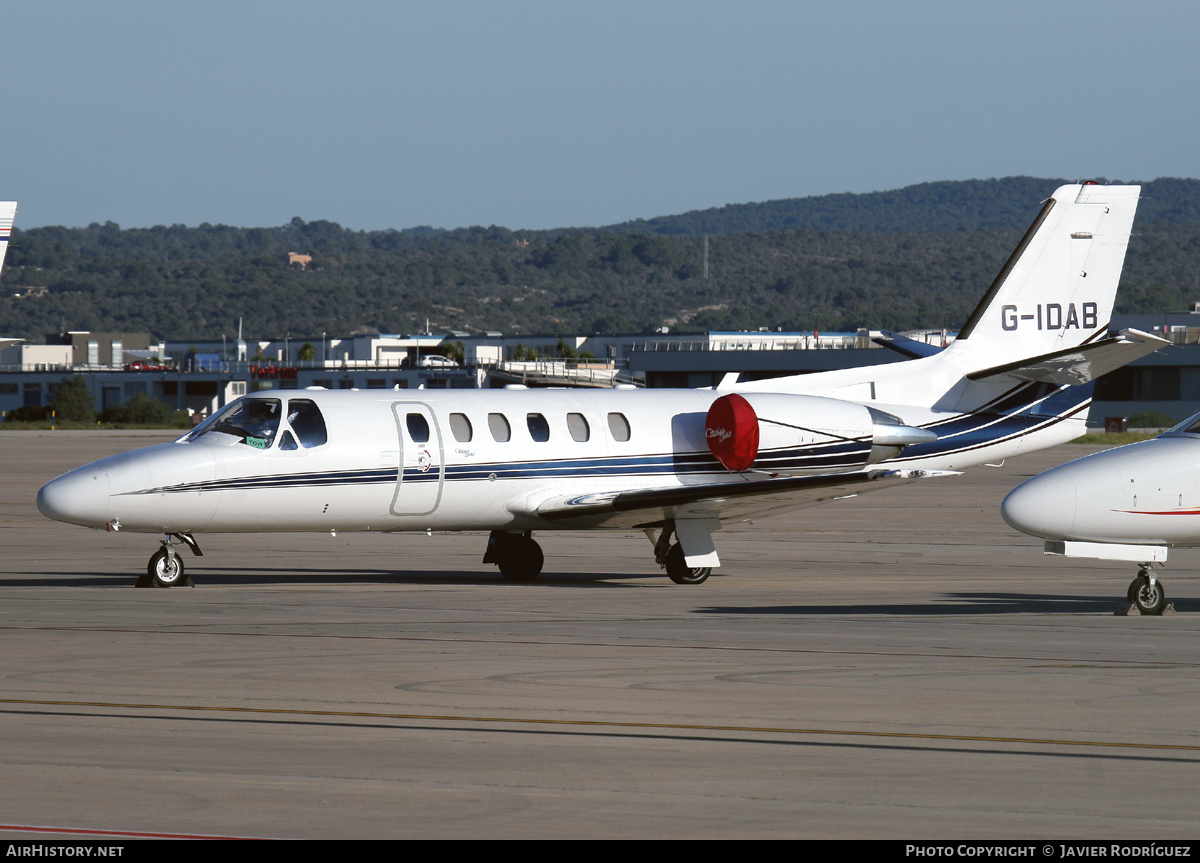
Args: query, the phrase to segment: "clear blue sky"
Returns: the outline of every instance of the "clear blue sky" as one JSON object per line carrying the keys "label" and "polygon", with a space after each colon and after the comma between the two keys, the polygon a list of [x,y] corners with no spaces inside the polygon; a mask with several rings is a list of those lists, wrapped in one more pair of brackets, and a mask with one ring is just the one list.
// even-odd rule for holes
{"label": "clear blue sky", "polygon": [[0,92],[0,198],[20,201],[19,227],[113,220],[124,226],[207,222],[249,226],[278,226],[297,216],[365,229],[494,224],[515,228],[599,225],[732,203],[850,191],[867,192],[934,180],[1028,175],[1130,179],[1200,175],[1200,2],[878,2],[499,2],[307,2],[8,0],[1,8],[4,84]]}

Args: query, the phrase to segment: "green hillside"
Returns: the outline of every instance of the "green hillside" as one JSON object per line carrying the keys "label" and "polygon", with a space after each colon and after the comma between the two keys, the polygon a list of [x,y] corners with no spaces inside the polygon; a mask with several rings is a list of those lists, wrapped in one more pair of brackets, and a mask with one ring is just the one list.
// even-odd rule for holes
{"label": "green hillside", "polygon": [[[891,193],[856,196],[840,210],[826,198],[802,199],[830,219],[819,227],[781,227],[767,217],[788,202],[740,206],[763,227],[710,236],[707,279],[700,237],[610,229],[583,229],[536,232],[476,227],[456,230],[350,231],[330,222],[295,220],[274,229],[211,225],[122,229],[113,224],[16,230],[3,273],[0,334],[34,339],[64,326],[68,329],[143,331],[174,339],[220,338],[244,316],[250,338],[422,330],[427,318],[433,330],[502,331],[506,333],[647,332],[664,324],[680,330],[780,327],[791,330],[960,326],[1037,211],[1036,206],[1060,181],[1013,178],[1007,180],[925,184]],[[1195,301],[1200,275],[1200,180],[1159,180],[1148,184],[1129,254],[1117,311],[1159,312]],[[925,225],[950,224],[947,229],[899,230],[883,227],[895,221],[891,210],[910,212]],[[1000,227],[964,228],[971,214],[1006,213]],[[874,230],[835,227],[856,211]],[[287,262],[289,251],[313,256],[307,269]]]}
{"label": "green hillside", "polygon": [[[607,231],[696,236],[806,228],[873,232],[979,230],[1015,227],[1031,220],[1039,202],[1052,194],[1057,187],[1074,180],[1012,177],[1002,179],[929,182],[891,191],[862,194],[848,193],[731,205],[669,216],[638,220],[605,227]],[[1143,183],[1143,199],[1138,207],[1140,222],[1200,223],[1200,180],[1163,178]]]}

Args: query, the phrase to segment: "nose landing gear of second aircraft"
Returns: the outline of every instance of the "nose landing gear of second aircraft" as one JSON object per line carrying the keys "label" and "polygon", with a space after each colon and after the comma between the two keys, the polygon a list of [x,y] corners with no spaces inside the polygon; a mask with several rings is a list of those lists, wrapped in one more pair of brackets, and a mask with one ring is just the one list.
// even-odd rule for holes
{"label": "nose landing gear of second aircraft", "polygon": [[1154,577],[1152,565],[1143,565],[1127,589],[1127,599],[1142,615],[1162,615],[1168,608],[1165,591],[1162,582]]}

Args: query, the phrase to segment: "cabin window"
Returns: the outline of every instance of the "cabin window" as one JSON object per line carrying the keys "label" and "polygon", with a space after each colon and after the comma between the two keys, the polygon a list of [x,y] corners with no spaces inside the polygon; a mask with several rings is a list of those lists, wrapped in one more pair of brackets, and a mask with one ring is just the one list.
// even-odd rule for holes
{"label": "cabin window", "polygon": [[468,417],[464,414],[460,413],[450,413],[449,422],[452,433],[456,441],[463,442],[468,442],[472,440],[473,434],[473,429]]}
{"label": "cabin window", "polygon": [[531,438],[537,442],[545,442],[549,440],[550,434],[549,424],[543,414],[537,413],[527,413],[527,425]]}
{"label": "cabin window", "polygon": [[430,431],[428,423],[425,417],[418,413],[408,413],[406,419],[406,423],[409,434],[413,442],[420,443],[428,442],[430,437]]}
{"label": "cabin window", "polygon": [[503,414],[497,413],[489,413],[488,418],[489,429],[495,441],[500,442],[506,442],[510,440],[511,436],[511,431],[509,423]]}
{"label": "cabin window", "polygon": [[285,430],[280,438],[279,449],[286,451],[293,451],[298,449],[298,445],[290,430]]}
{"label": "cabin window", "polygon": [[231,403],[223,410],[196,428],[186,439],[192,441],[205,434],[218,432],[240,438],[242,443],[258,449],[266,449],[270,447],[278,430],[281,416],[282,402],[278,399],[244,398]]}
{"label": "cabin window", "polygon": [[585,417],[579,413],[567,413],[567,420],[568,429],[573,440],[579,442],[587,442],[590,438],[590,427]]}
{"label": "cabin window", "polygon": [[323,417],[315,402],[307,399],[290,399],[288,403],[288,423],[298,439],[301,446],[305,448],[311,448],[323,445],[327,442],[327,431]]}
{"label": "cabin window", "polygon": [[630,426],[627,419],[622,413],[616,412],[612,412],[608,414],[608,423],[611,435],[615,441],[622,442],[630,441],[631,433]]}

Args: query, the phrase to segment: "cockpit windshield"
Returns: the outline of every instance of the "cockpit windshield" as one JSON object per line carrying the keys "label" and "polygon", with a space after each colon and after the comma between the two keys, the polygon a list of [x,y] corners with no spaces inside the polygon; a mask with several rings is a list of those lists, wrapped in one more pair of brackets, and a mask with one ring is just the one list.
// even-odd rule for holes
{"label": "cockpit windshield", "polygon": [[1175,426],[1167,430],[1163,435],[1189,434],[1195,434],[1200,435],[1200,414],[1192,416]]}
{"label": "cockpit windshield", "polygon": [[206,434],[217,432],[239,437],[244,444],[259,449],[269,449],[278,430],[281,416],[282,401],[278,399],[244,398],[232,403],[196,428],[185,440],[192,441]]}
{"label": "cockpit windshield", "polygon": [[324,419],[315,402],[309,399],[290,399],[284,412],[283,400],[275,398],[247,398],[234,401],[195,428],[184,440],[190,442],[211,433],[219,433],[239,438],[241,443],[259,449],[270,449],[278,439],[278,448],[287,451],[317,447],[327,443],[327,432]]}

